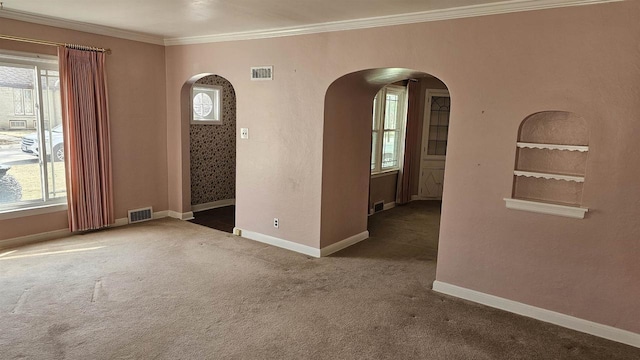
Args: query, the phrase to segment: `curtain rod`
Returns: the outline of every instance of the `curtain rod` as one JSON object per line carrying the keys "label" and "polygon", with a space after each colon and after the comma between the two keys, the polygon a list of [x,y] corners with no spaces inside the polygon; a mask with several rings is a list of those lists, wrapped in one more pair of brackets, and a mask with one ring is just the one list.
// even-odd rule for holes
{"label": "curtain rod", "polygon": [[103,52],[107,54],[111,54],[111,49],[107,49],[89,46],[56,42],[35,39],[25,38],[7,35],[0,34],[0,39],[30,43],[51,46],[64,46],[72,49],[90,51]]}

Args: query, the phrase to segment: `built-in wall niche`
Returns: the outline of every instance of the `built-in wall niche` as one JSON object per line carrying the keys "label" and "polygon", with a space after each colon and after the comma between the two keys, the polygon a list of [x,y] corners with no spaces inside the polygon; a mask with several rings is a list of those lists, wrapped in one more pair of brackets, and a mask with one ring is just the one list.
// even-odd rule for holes
{"label": "built-in wall niche", "polygon": [[588,209],[581,207],[583,188],[585,180],[587,159],[589,148],[589,133],[586,121],[576,114],[562,111],[544,111],[532,115],[523,120],[520,127],[516,147],[516,161],[513,176],[512,198],[505,198],[507,208],[583,219]]}

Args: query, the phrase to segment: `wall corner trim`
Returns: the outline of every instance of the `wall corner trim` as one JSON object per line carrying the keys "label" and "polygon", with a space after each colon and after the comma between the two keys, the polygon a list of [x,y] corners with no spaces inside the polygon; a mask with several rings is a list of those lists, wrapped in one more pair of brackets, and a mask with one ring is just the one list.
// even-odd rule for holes
{"label": "wall corner trim", "polygon": [[334,253],[344,249],[361,241],[365,240],[369,238],[369,231],[365,231],[360,233],[323,248],[320,249],[320,256],[322,257],[327,256]]}
{"label": "wall corner trim", "polygon": [[640,348],[640,334],[635,333],[610,326],[589,321],[564,314],[541,308],[469,289],[450,284],[436,280],[433,284],[433,290],[440,293],[456,297],[520,315],[532,318],[574,330]]}
{"label": "wall corner trim", "polygon": [[235,234],[240,233],[241,237],[274,246],[299,253],[317,258],[321,257],[321,253],[320,249],[301,244],[267,235],[235,227],[234,226],[233,233]]}
{"label": "wall corner trim", "polygon": [[194,219],[193,211],[192,213],[191,211],[182,213],[174,211],[169,210],[167,214],[168,214],[168,217],[175,218],[181,220],[190,220]]}

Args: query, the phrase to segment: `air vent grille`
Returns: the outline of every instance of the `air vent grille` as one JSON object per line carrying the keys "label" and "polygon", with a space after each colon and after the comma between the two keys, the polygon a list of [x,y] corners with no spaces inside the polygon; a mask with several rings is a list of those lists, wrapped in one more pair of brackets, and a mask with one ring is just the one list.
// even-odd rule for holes
{"label": "air vent grille", "polygon": [[381,201],[374,204],[374,213],[384,210],[384,203],[385,202]]}
{"label": "air vent grille", "polygon": [[153,216],[152,207],[138,209],[134,210],[130,210],[129,209],[128,214],[129,224],[134,223],[146,221],[151,220]]}
{"label": "air vent grille", "polygon": [[27,124],[26,120],[11,120],[9,121],[10,125],[10,128],[13,129],[26,129],[27,125]]}
{"label": "air vent grille", "polygon": [[251,67],[251,80],[273,80],[273,66],[260,66],[258,67]]}

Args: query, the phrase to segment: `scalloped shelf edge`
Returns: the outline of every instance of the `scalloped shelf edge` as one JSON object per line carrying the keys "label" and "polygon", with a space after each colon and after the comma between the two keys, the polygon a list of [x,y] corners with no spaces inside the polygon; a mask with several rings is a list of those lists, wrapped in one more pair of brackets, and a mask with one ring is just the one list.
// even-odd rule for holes
{"label": "scalloped shelf edge", "polygon": [[557,150],[564,151],[562,150],[570,151],[589,152],[589,146],[577,145],[571,145],[553,144],[535,143],[517,142],[517,147],[520,148],[543,149],[553,150]]}
{"label": "scalloped shelf edge", "polygon": [[587,208],[578,207],[533,201],[509,198],[504,198],[507,208],[517,210],[546,214],[566,217],[578,219],[584,219],[585,215],[588,210]]}
{"label": "scalloped shelf edge", "polygon": [[567,175],[548,173],[534,172],[530,171],[518,170],[514,170],[514,175],[517,176],[531,177],[538,178],[542,178],[552,180],[557,180],[572,181],[582,183],[584,182],[584,177],[580,176]]}

